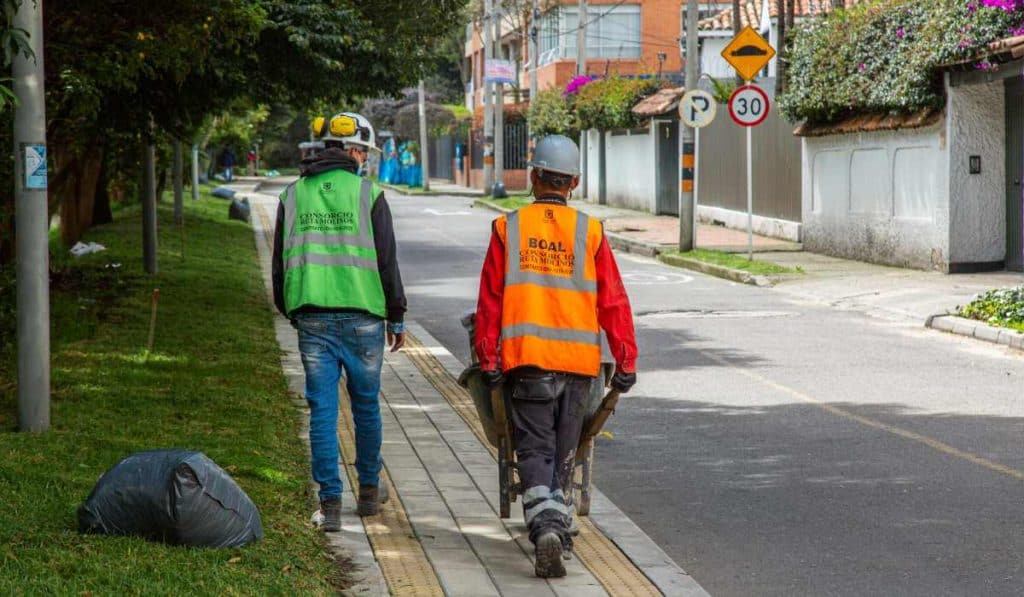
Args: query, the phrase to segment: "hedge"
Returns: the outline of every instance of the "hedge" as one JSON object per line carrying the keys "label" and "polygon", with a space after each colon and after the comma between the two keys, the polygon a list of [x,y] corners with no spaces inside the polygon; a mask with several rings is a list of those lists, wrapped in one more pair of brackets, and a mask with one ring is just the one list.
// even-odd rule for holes
{"label": "hedge", "polygon": [[[908,113],[928,107],[942,108],[945,102],[940,66],[972,59],[989,43],[1020,33],[1024,24],[1024,3],[1020,0],[871,0],[810,20],[797,26],[789,40],[789,63],[786,91],[780,99],[780,107],[789,119],[830,122],[850,113]],[[974,68],[991,68],[989,64],[981,62]]]}

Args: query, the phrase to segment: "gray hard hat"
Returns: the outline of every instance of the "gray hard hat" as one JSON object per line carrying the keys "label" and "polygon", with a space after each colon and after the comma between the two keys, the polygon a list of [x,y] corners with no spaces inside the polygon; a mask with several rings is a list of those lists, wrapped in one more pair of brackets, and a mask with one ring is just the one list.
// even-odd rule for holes
{"label": "gray hard hat", "polygon": [[534,158],[528,165],[535,169],[574,176],[580,176],[580,152],[575,142],[563,135],[550,135],[542,139],[537,143],[534,153]]}

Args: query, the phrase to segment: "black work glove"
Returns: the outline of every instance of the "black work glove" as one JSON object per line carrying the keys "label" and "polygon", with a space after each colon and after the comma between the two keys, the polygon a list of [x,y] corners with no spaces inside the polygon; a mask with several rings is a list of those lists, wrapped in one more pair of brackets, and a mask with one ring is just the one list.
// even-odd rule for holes
{"label": "black work glove", "polygon": [[493,389],[502,385],[504,381],[504,374],[499,370],[491,370],[489,371],[485,370],[481,372],[485,382],[490,389]]}
{"label": "black work glove", "polygon": [[611,387],[623,394],[628,393],[635,384],[637,379],[635,373],[627,373],[620,371],[616,371],[611,380]]}

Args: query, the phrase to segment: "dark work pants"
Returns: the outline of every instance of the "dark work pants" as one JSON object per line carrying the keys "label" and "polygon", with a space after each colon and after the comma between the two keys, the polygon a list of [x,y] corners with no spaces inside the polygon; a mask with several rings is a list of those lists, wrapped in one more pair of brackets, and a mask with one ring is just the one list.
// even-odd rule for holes
{"label": "dark work pants", "polygon": [[514,429],[518,469],[523,491],[524,518],[533,542],[543,533],[553,531],[559,534],[566,548],[571,548],[572,542],[569,532],[573,514],[572,483],[576,452],[585,416],[585,407],[593,378],[531,369],[512,372],[512,421]]}

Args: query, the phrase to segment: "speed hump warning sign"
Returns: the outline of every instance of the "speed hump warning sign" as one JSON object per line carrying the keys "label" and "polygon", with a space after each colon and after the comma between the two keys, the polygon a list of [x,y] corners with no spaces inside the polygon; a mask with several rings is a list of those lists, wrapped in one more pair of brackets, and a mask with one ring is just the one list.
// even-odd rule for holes
{"label": "speed hump warning sign", "polygon": [[721,53],[722,57],[732,66],[744,81],[752,81],[757,73],[765,67],[776,54],[774,49],[758,32],[748,25],[736,35]]}

